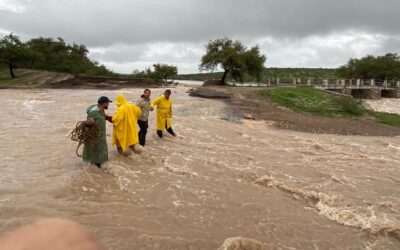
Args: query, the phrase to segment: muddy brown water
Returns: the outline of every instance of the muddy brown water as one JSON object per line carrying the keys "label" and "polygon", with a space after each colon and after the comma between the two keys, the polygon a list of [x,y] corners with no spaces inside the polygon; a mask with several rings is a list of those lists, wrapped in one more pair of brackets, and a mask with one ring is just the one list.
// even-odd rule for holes
{"label": "muddy brown water", "polygon": [[[102,94],[114,98],[122,91],[130,100],[136,100],[142,90],[130,89],[119,91],[79,90],[0,90],[0,97],[2,101],[0,131],[0,234],[42,218],[55,217],[70,218],[84,225],[109,249],[259,249],[257,244],[246,239],[253,239],[263,244],[265,249],[400,249],[400,138],[318,135],[274,129],[268,122],[243,120],[226,116],[226,105],[220,101],[188,97],[185,87],[173,90],[174,108],[174,129],[180,135],[176,138],[157,139],[154,129],[154,113],[151,117],[148,144],[142,155],[119,156],[110,145],[110,160],[103,170],[83,164],[75,154],[75,143],[69,140],[68,134],[77,121],[84,119],[86,108]],[[108,125],[108,140],[110,144],[112,127]],[[162,91],[154,90],[153,98]],[[112,104],[109,114],[116,109]]]}

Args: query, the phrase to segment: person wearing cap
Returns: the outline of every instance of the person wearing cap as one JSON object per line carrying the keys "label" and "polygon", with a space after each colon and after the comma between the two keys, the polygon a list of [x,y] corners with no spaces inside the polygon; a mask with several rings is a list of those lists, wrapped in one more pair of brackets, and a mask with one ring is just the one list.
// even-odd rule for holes
{"label": "person wearing cap", "polygon": [[157,109],[156,113],[157,117],[156,121],[157,131],[157,135],[161,138],[163,138],[163,130],[166,129],[168,133],[175,137],[176,135],[172,128],[172,101],[170,97],[171,95],[171,90],[167,89],[168,90],[165,90],[164,94],[152,101],[150,107],[153,108],[157,105]]}
{"label": "person wearing cap", "polygon": [[111,117],[106,115],[105,110],[107,110],[109,105],[112,101],[106,96],[103,96],[98,99],[98,105],[92,105],[87,108],[87,119],[86,124],[91,125],[96,125],[98,129],[98,133],[96,137],[88,139],[84,144],[83,155],[83,161],[96,165],[99,169],[104,162],[108,161],[108,150],[106,138],[106,120],[111,121]]}

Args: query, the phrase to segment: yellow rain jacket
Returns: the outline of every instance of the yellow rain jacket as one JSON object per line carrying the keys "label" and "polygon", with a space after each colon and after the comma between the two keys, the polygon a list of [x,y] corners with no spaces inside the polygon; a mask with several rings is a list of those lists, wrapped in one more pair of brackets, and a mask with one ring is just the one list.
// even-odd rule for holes
{"label": "yellow rain jacket", "polygon": [[138,138],[137,119],[141,117],[141,112],[140,108],[135,105],[128,103],[125,98],[121,93],[117,98],[115,102],[118,107],[115,114],[112,118],[113,124],[113,137],[112,144],[113,146],[117,144],[121,147],[124,152],[130,146],[138,144]]}
{"label": "yellow rain jacket", "polygon": [[157,98],[151,102],[151,107],[154,108],[154,106],[157,106],[157,120],[156,118],[157,126],[157,130],[162,130],[170,128],[172,125],[172,101],[170,97],[167,101],[164,95],[162,95]]}

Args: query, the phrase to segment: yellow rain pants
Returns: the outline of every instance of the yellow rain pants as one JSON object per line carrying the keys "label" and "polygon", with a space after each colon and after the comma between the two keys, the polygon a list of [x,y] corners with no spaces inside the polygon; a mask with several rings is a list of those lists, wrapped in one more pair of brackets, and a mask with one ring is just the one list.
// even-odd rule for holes
{"label": "yellow rain pants", "polygon": [[151,102],[151,106],[153,109],[156,105],[157,106],[157,110],[156,115],[157,115],[156,124],[157,130],[162,130],[170,128],[172,125],[172,100],[170,99],[167,100],[164,95],[162,95],[157,98]]}

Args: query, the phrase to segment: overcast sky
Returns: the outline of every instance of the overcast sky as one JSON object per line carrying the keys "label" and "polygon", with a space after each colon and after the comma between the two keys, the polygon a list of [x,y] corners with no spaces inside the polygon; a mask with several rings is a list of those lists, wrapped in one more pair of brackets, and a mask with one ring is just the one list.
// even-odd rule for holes
{"label": "overcast sky", "polygon": [[400,52],[400,0],[0,0],[0,35],[13,32],[25,40],[34,37],[43,36],[64,38],[68,42],[84,43],[89,49],[91,58],[120,73],[129,73],[136,69],[142,69],[157,62],[178,65],[180,73],[191,73],[198,72],[198,65],[205,50],[205,45],[209,40],[226,36],[235,39],[241,39],[248,47],[258,44],[267,58],[266,67],[336,67],[345,63],[351,57],[361,57],[368,54],[379,55],[389,52]]}

